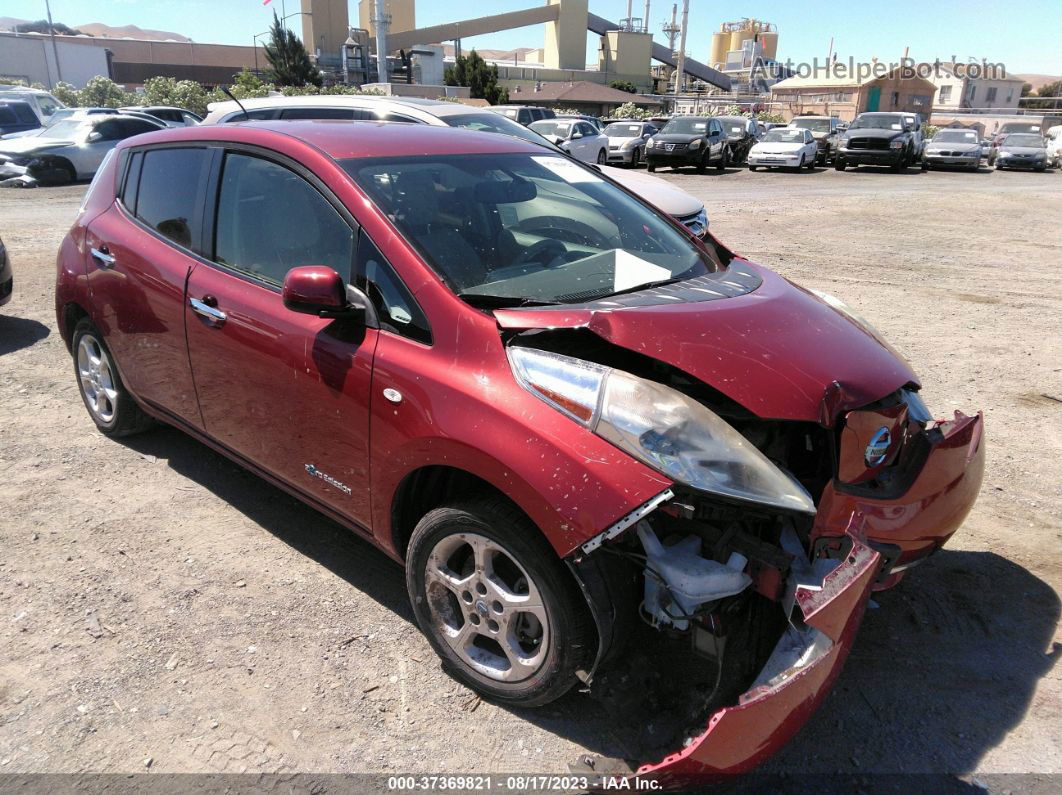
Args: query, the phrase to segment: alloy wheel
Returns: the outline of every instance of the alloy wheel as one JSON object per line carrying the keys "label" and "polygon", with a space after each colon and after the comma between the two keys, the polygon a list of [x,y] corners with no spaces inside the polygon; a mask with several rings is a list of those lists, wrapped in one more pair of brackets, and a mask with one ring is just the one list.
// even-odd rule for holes
{"label": "alloy wheel", "polygon": [[77,367],[80,386],[85,398],[86,405],[99,422],[106,424],[112,423],[117,409],[118,394],[112,365],[106,352],[98,340],[92,334],[84,334],[79,341],[77,355]]}
{"label": "alloy wheel", "polygon": [[424,571],[427,600],[436,633],[471,668],[482,675],[500,682],[518,682],[532,677],[547,659],[551,640],[549,617],[539,589],[526,571],[505,548],[487,537],[473,533],[461,533],[445,537],[436,544],[428,557]]}

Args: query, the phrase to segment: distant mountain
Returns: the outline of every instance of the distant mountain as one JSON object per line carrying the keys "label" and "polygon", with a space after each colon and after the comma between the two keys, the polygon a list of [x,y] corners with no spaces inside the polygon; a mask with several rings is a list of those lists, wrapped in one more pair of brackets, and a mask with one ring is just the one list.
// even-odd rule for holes
{"label": "distant mountain", "polygon": [[[143,29],[134,25],[127,25],[118,27],[110,26],[100,23],[90,23],[73,27],[75,30],[94,37],[139,39],[153,41],[164,41],[191,42],[190,38],[174,32],[149,29]],[[0,17],[0,31],[12,31],[17,25],[28,24],[30,20],[7,17]],[[66,26],[55,20],[56,33],[62,33]]]}
{"label": "distant mountain", "polygon": [[1062,80],[1062,76],[1058,75],[1032,74],[1011,74],[1010,76],[1032,84],[1033,90],[1037,90],[1042,86],[1046,84]]}
{"label": "distant mountain", "polygon": [[175,32],[147,29],[143,29],[135,25],[127,25],[118,27],[110,26],[100,23],[89,23],[76,26],[78,29],[93,36],[107,38],[124,38],[157,41],[166,41],[189,42],[193,40]]}

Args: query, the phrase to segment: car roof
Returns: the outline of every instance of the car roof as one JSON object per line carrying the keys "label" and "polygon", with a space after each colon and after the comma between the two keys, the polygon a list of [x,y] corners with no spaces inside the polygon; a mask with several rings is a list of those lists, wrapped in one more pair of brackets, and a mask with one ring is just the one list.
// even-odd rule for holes
{"label": "car roof", "polygon": [[544,154],[542,147],[515,137],[442,126],[385,122],[336,120],[268,120],[167,129],[137,137],[137,145],[169,142],[222,140],[266,146],[284,137],[297,139],[322,151],[334,159],[414,156],[515,153]]}
{"label": "car roof", "polygon": [[23,105],[27,107],[27,108],[31,107],[29,102],[24,100],[8,99],[0,99],[0,103],[6,106],[17,105]]}

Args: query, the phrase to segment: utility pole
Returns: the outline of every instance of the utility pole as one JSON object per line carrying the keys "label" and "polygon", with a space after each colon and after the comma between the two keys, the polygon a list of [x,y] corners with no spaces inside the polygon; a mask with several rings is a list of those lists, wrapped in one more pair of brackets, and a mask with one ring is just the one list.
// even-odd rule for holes
{"label": "utility pole", "polygon": [[668,43],[669,49],[674,55],[676,48],[676,40],[679,29],[677,22],[677,4],[673,4],[671,22],[665,21],[662,27],[662,32],[668,37]]}
{"label": "utility pole", "polygon": [[378,81],[382,83],[388,82],[387,61],[387,30],[389,19],[385,11],[384,0],[375,0],[375,17],[374,21],[377,47]]}
{"label": "utility pole", "polygon": [[62,77],[61,68],[55,35],[50,8],[50,4],[49,0],[45,0],[50,35],[56,66],[56,70],[58,78],[58,82],[62,82]]}
{"label": "utility pole", "polygon": [[679,47],[677,59],[675,95],[681,94],[684,83],[685,52],[688,22],[689,0],[683,0],[683,6]]}

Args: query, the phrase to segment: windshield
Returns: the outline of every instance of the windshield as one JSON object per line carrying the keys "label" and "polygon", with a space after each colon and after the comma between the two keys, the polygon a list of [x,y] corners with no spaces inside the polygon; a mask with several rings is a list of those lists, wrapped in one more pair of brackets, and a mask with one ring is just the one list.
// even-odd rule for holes
{"label": "windshield", "polygon": [[1022,134],[1010,134],[1003,140],[1003,145],[1007,146],[1028,147],[1043,147],[1044,143],[1043,138],[1037,134]]}
{"label": "windshield", "polygon": [[79,140],[82,135],[86,132],[87,122],[83,120],[69,119],[44,128],[39,132],[40,137],[52,138],[68,140]]}
{"label": "windshield", "polygon": [[667,123],[661,131],[662,134],[678,134],[701,135],[706,132],[708,125],[708,121],[704,119],[688,118],[674,118],[667,122]]}
{"label": "windshield", "polygon": [[954,130],[945,130],[937,133],[931,141],[935,143],[978,143],[979,141],[976,133],[972,131]]}
{"label": "windshield", "polygon": [[876,116],[863,115],[857,118],[848,129],[852,130],[859,129],[872,129],[903,130],[903,117],[890,115]]}
{"label": "windshield", "polygon": [[827,119],[798,119],[791,121],[791,126],[795,128],[801,128],[809,130],[813,132],[830,132],[831,126],[831,122]]}
{"label": "windshield", "polygon": [[1041,125],[1032,123],[1006,123],[1001,129],[1001,133],[1041,133]]}
{"label": "windshield", "polygon": [[599,176],[595,171],[559,155],[513,153],[344,160],[340,163],[454,291],[476,306],[506,306],[581,302],[716,270],[713,261],[667,219]]}
{"label": "windshield", "polygon": [[744,135],[747,129],[747,124],[745,120],[740,118],[722,117],[720,121],[726,134],[730,137],[740,136]]}
{"label": "windshield", "polygon": [[769,142],[803,143],[804,137],[804,130],[802,129],[775,129],[768,131],[762,141]]}
{"label": "windshield", "polygon": [[535,144],[547,146],[557,152],[555,145],[533,130],[497,113],[486,112],[440,117],[450,126],[484,132],[490,132],[514,136]]}
{"label": "windshield", "polygon": [[605,135],[609,137],[621,137],[625,138],[634,137],[639,137],[642,133],[642,125],[638,124],[616,123],[612,123],[607,126],[604,131]]}
{"label": "windshield", "polygon": [[561,138],[567,138],[571,131],[573,123],[569,122],[550,120],[541,120],[532,123],[529,128],[542,135],[550,135],[557,136]]}

